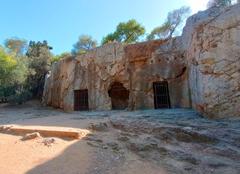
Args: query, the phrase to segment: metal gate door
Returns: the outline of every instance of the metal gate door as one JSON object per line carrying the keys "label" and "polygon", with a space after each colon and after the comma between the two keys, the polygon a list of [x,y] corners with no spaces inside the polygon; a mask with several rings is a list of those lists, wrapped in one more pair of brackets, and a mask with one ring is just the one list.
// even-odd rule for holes
{"label": "metal gate door", "polygon": [[88,91],[87,89],[85,90],[75,90],[74,93],[74,110],[77,111],[84,111],[89,110],[88,99]]}
{"label": "metal gate door", "polygon": [[168,108],[170,108],[171,107],[170,102],[169,92],[168,88],[168,84],[165,80],[165,82],[157,82],[153,83],[154,93],[154,101],[155,109]]}

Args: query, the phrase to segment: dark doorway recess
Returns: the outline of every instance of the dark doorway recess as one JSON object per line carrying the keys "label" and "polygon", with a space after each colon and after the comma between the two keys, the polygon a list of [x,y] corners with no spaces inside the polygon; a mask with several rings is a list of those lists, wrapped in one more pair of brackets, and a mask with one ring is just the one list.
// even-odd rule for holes
{"label": "dark doorway recess", "polygon": [[124,87],[122,83],[116,82],[114,82],[111,86],[110,90],[108,91],[110,98],[111,96],[112,108],[114,110],[122,110],[127,108],[128,107],[129,95],[129,91]]}
{"label": "dark doorway recess", "polygon": [[88,99],[88,90],[86,89],[82,90],[75,90],[74,93],[74,110],[77,111],[85,111],[89,110]]}
{"label": "dark doorway recess", "polygon": [[170,99],[169,95],[168,82],[164,81],[162,82],[155,82],[153,83],[154,97],[154,101],[155,109],[171,108]]}

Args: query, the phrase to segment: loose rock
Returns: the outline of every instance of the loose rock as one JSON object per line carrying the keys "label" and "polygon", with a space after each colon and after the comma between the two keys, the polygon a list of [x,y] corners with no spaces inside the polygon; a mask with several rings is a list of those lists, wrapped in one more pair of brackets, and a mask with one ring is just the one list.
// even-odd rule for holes
{"label": "loose rock", "polygon": [[53,138],[47,138],[42,141],[42,142],[44,145],[50,147],[48,146],[53,146],[51,145],[57,141]]}
{"label": "loose rock", "polygon": [[96,131],[107,131],[108,129],[108,127],[107,123],[101,123],[95,124],[91,123],[89,127],[89,129]]}
{"label": "loose rock", "polygon": [[30,140],[38,138],[41,138],[41,136],[39,132],[33,132],[35,133],[30,133],[25,135],[21,140],[23,141]]}

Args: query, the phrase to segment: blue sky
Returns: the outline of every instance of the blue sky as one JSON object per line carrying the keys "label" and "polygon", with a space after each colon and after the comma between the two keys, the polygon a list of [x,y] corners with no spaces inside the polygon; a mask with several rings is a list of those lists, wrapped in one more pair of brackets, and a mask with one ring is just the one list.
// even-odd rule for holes
{"label": "blue sky", "polygon": [[0,29],[0,43],[3,44],[4,40],[8,38],[15,37],[38,41],[47,40],[53,48],[53,52],[57,54],[71,50],[73,45],[77,40],[80,35],[85,34],[91,35],[100,43],[103,36],[113,31],[118,23],[127,21],[134,18],[143,25],[144,25],[148,33],[155,27],[162,24],[167,15],[168,12],[184,5],[192,8],[194,12],[205,8],[207,0],[122,0],[118,1],[114,0],[38,0],[1,0],[0,17],[1,24]]}

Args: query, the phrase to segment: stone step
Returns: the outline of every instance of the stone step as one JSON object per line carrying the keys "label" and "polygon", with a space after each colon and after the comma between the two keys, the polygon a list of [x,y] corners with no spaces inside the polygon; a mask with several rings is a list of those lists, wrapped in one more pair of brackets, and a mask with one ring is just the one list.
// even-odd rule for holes
{"label": "stone step", "polygon": [[12,125],[3,125],[1,126],[0,127],[0,133],[4,133],[18,135],[23,135],[36,132],[40,133],[41,136],[46,137],[56,137],[63,138],[80,139],[86,136],[91,132],[85,129],[80,129],[65,127],[57,127],[39,126],[30,126]]}

